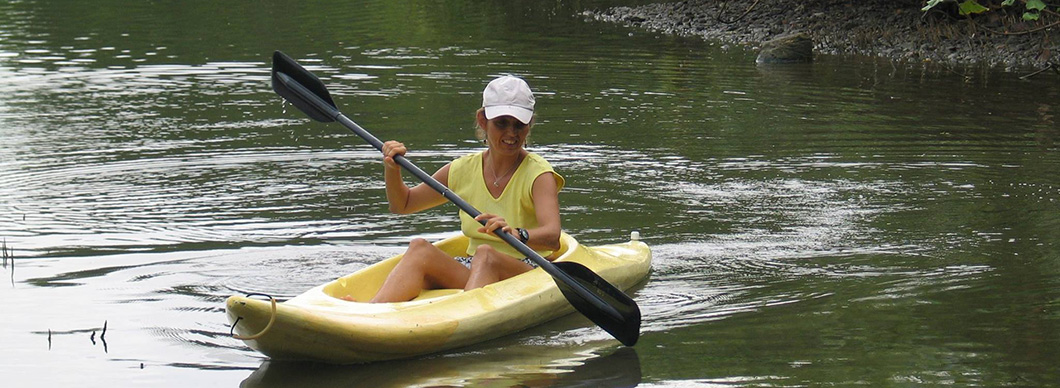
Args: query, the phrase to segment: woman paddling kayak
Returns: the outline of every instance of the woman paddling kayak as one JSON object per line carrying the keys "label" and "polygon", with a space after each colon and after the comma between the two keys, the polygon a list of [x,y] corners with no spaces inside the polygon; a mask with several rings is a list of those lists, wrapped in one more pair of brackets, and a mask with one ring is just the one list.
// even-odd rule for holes
{"label": "woman paddling kayak", "polygon": [[[504,76],[490,82],[483,92],[483,105],[476,113],[476,133],[488,149],[461,157],[440,168],[433,177],[483,213],[474,219],[461,210],[461,231],[470,239],[465,256],[452,257],[424,239],[414,239],[400,261],[370,302],[398,302],[412,300],[424,289],[448,288],[469,290],[509,278],[531,270],[537,266],[501,239],[491,233],[498,228],[514,236],[545,258],[560,247],[561,226],[558,193],[565,181],[544,158],[523,148],[534,121],[535,99],[527,83],[518,77]],[[429,209],[447,202],[445,197],[424,183],[409,188],[402,179],[401,168],[392,158],[397,155],[406,155],[407,149],[401,142],[389,141],[383,144],[386,190],[391,213],[407,214]]]}
{"label": "woman paddling kayak", "polygon": [[[341,299],[367,301],[376,296],[405,255],[399,255],[362,268],[354,273],[316,287],[280,304],[271,296],[268,301],[233,295],[226,300],[226,312],[234,337],[274,359],[306,359],[342,363],[365,362],[403,358],[451,349],[523,330],[577,310],[628,347],[634,345],[639,337],[640,309],[623,291],[644,280],[650,271],[651,252],[634,231],[628,243],[583,247],[571,236],[561,232],[558,247],[548,242],[544,250],[555,249],[547,260],[518,239],[531,240],[531,234],[519,232],[523,224],[532,231],[547,231],[546,224],[559,228],[557,193],[564,181],[545,162],[535,167],[539,158],[522,150],[533,116],[532,95],[523,81],[505,91],[502,82],[484,92],[484,108],[476,122],[485,134],[487,150],[449,163],[444,185],[391,148],[384,150],[384,143],[337,110],[321,80],[278,50],[274,55],[272,89],[316,121],[338,121],[468,214],[483,214],[445,185],[474,194],[486,193],[486,199],[476,198],[478,202],[499,203],[511,193],[530,192],[529,210],[518,210],[512,214],[486,209],[503,217],[485,216],[483,223],[493,223],[485,228],[466,227],[464,233],[433,244],[449,258],[471,254],[474,259],[503,258],[485,236],[479,236],[485,243],[471,242],[470,236],[488,229],[542,267],[543,271],[526,271],[509,279],[466,291],[458,289],[424,289],[411,301],[388,303],[353,303]],[[516,150],[516,161],[509,172],[497,175],[494,168],[506,151]],[[390,199],[407,211],[414,189],[403,188],[401,201]],[[433,272],[418,272],[419,286],[434,284]],[[473,281],[473,269],[468,269],[464,289]],[[408,252],[431,252],[413,245]],[[504,115],[519,122],[501,122]],[[490,180],[499,192],[488,187]],[[524,193],[513,197],[526,199]]]}

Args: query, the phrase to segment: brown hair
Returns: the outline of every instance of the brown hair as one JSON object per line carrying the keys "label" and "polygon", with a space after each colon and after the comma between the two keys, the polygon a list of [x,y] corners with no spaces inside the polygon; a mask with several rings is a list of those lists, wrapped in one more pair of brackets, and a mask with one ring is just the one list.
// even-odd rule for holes
{"label": "brown hair", "polygon": [[483,124],[486,122],[485,113],[485,107],[476,110],[475,127],[475,135],[478,140],[483,141],[486,139],[486,134],[485,129]]}

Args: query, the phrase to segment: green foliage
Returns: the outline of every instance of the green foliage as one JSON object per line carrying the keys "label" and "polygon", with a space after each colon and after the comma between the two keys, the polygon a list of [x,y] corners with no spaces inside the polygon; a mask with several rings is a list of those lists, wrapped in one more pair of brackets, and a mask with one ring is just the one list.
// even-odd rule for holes
{"label": "green foliage", "polygon": [[967,0],[959,4],[959,11],[960,15],[965,15],[982,13],[990,10],[980,4],[975,0]]}
{"label": "green foliage", "polygon": [[1028,11],[1023,14],[1023,19],[1026,20],[1032,20],[1030,21],[1038,20],[1040,16],[1040,12],[1046,8],[1045,3],[1041,0],[1026,0],[1026,8]]}
{"label": "green foliage", "polygon": [[1040,11],[1045,9],[1046,7],[1045,3],[1041,0],[1027,0],[1026,3],[1026,8],[1029,10],[1033,10]]}
{"label": "green foliage", "polygon": [[[1024,20],[1033,21],[1039,20],[1041,13],[1048,7],[1043,0],[1018,0],[1024,4],[1025,11],[1022,16]],[[964,16],[992,11],[993,10],[979,3],[978,0],[965,0],[958,3],[958,11],[960,15]],[[927,11],[934,8],[943,3],[957,0],[926,0],[925,5],[921,11]],[[1017,0],[1005,0],[1001,2],[1001,7],[1008,7],[1016,5]]]}

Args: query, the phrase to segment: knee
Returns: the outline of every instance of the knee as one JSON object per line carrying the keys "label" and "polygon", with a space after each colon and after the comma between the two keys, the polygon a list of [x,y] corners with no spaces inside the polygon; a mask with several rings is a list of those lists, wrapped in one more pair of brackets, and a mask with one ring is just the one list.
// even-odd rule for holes
{"label": "knee", "polygon": [[432,245],[430,242],[425,239],[421,238],[415,238],[410,241],[408,251],[420,250],[426,248]]}
{"label": "knee", "polygon": [[485,244],[477,246],[474,254],[472,258],[472,266],[488,266],[495,260],[497,251],[492,246]]}
{"label": "knee", "polygon": [[422,253],[431,246],[430,242],[422,238],[418,238],[412,240],[409,244],[409,246],[399,263],[407,266],[412,265],[420,267],[424,266],[425,259],[427,256]]}
{"label": "knee", "polygon": [[494,256],[497,250],[491,246],[487,244],[482,244],[477,247],[473,257],[490,257]]}
{"label": "knee", "polygon": [[406,256],[412,256],[417,257],[424,256],[422,253],[429,251],[433,246],[430,242],[422,238],[417,238],[410,241],[409,246],[406,252]]}

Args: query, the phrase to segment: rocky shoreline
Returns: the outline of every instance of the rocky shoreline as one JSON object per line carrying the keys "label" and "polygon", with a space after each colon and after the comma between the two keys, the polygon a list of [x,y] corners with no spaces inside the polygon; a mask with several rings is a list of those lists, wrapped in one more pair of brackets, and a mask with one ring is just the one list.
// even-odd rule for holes
{"label": "rocky shoreline", "polygon": [[1060,28],[1055,21],[1056,16],[1037,22],[1022,21],[1021,14],[1006,14],[1000,11],[972,19],[954,16],[944,8],[925,12],[920,10],[924,2],[920,0],[812,0],[797,2],[778,0],[763,0],[735,2],[720,0],[688,0],[677,2],[651,4],[637,7],[617,7],[603,10],[587,11],[583,14],[592,19],[665,33],[699,37],[724,44],[749,45],[755,47],[777,36],[803,32],[814,41],[814,52],[821,54],[856,54],[881,57],[897,60],[962,65],[980,64],[1008,69],[1060,69]]}

